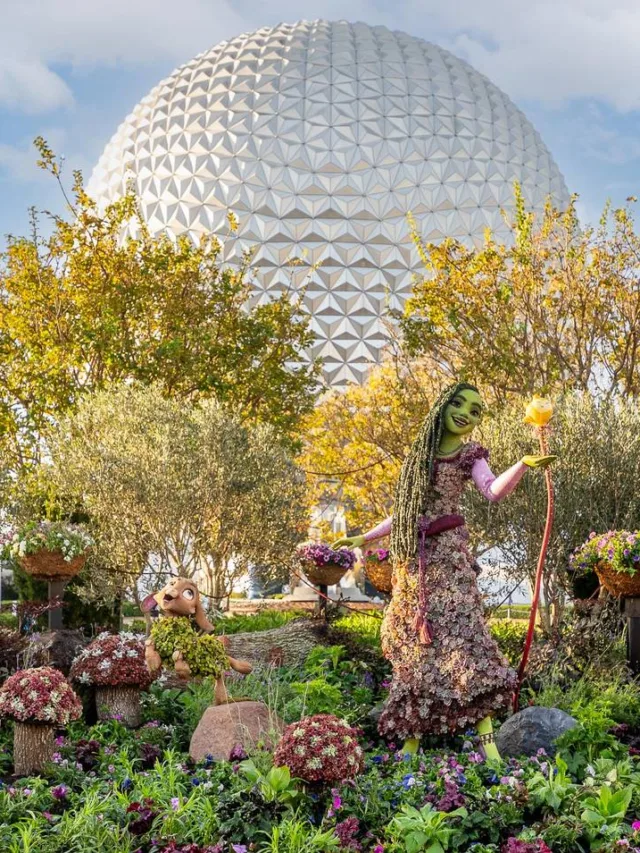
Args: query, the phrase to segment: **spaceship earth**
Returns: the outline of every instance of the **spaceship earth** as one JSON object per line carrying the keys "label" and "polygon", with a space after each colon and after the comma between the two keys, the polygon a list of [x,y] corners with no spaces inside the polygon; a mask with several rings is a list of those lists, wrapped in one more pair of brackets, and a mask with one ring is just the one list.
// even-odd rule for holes
{"label": "spaceship earth", "polygon": [[[362,381],[388,341],[388,309],[401,309],[420,266],[409,232],[407,214],[412,213],[424,239],[435,242],[449,236],[477,245],[488,226],[500,240],[510,238],[500,210],[513,209],[513,183],[520,182],[528,206],[540,212],[548,195],[559,206],[569,201],[563,178],[536,130],[501,90],[463,61],[438,46],[406,34],[363,23],[305,21],[261,29],[221,43],[177,69],[140,101],[107,145],[90,179],[89,190],[101,206],[121,196],[131,181],[140,197],[142,213],[152,233],[201,235],[208,232],[224,238],[223,261],[234,263],[247,248],[253,250],[253,303],[260,303],[278,293],[302,289],[318,340],[311,354],[323,357],[327,382],[333,385]],[[237,235],[228,235],[227,215],[231,210],[241,222]]]}

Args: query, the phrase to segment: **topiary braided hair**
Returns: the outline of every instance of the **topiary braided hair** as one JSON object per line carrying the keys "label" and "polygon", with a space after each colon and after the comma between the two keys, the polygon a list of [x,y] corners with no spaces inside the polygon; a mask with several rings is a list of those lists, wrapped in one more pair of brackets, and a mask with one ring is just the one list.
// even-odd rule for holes
{"label": "topiary braided hair", "polygon": [[403,464],[396,490],[391,537],[391,551],[395,560],[408,560],[415,556],[417,548],[418,519],[426,510],[434,479],[436,456],[444,428],[444,410],[460,391],[469,390],[479,393],[477,388],[469,383],[459,382],[449,386],[443,390],[432,406],[419,431]]}

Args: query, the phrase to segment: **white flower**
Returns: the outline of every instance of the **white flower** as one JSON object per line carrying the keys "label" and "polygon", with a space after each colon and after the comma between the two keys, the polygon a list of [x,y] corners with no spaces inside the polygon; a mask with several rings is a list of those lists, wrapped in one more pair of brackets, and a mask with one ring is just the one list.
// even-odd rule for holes
{"label": "white flower", "polygon": [[306,763],[306,767],[311,770],[318,769],[322,769],[322,762],[320,758],[311,758]]}

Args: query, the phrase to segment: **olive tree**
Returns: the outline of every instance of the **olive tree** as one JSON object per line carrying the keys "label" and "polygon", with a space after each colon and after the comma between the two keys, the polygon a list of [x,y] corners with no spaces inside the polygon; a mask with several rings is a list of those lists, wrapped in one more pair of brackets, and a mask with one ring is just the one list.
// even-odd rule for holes
{"label": "olive tree", "polygon": [[[550,451],[559,457],[552,470],[555,489],[555,519],[546,562],[543,588],[546,605],[542,612],[543,627],[550,632],[560,625],[568,587],[567,567],[572,550],[593,531],[640,528],[640,492],[637,486],[640,476],[640,405],[628,398],[600,400],[584,391],[566,396],[558,402],[551,426]],[[476,539],[486,548],[499,547],[500,563],[511,580],[533,582],[544,525],[547,499],[544,478],[539,472],[529,471],[513,494],[498,504],[490,504],[473,490],[466,492],[466,515]],[[537,452],[537,440],[530,428],[523,423],[523,406],[514,406],[501,411],[485,422],[481,439],[491,451],[491,466],[497,473],[527,453]]]}
{"label": "olive tree", "polygon": [[211,399],[196,406],[165,397],[159,387],[132,385],[87,396],[79,404],[75,413],[62,420],[52,439],[51,479],[63,504],[86,513],[96,536],[96,570],[87,581],[87,594],[96,596],[111,588],[152,589],[170,572],[198,579],[202,592],[218,600],[230,593],[233,582],[253,563],[286,576],[293,549],[304,527],[303,480],[271,425],[248,425]]}

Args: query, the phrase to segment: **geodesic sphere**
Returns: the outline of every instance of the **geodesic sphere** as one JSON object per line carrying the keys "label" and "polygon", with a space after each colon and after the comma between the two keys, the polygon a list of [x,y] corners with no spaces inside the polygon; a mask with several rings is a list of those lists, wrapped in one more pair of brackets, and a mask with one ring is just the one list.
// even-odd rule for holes
{"label": "geodesic sphere", "polygon": [[[412,272],[421,269],[406,222],[411,211],[425,240],[439,240],[447,236],[478,244],[488,225],[501,240],[509,238],[500,210],[513,208],[513,184],[519,182],[529,205],[540,212],[548,194],[558,206],[569,200],[562,176],[536,131],[510,99],[477,71],[442,48],[406,34],[362,23],[314,21],[261,29],[220,44],[175,71],[138,104],[108,144],[93,173],[89,189],[101,204],[121,196],[131,179],[141,198],[143,214],[152,232],[199,235],[209,231],[224,239],[224,259],[232,261],[245,249],[254,249],[254,301],[263,301],[286,288],[306,287],[305,299],[318,340],[314,353],[324,357],[326,378],[334,385],[361,379],[388,339],[384,317],[389,307],[400,308],[411,289]],[[229,237],[226,216],[231,209],[240,220],[239,232]],[[292,268],[292,257],[304,262]]]}

